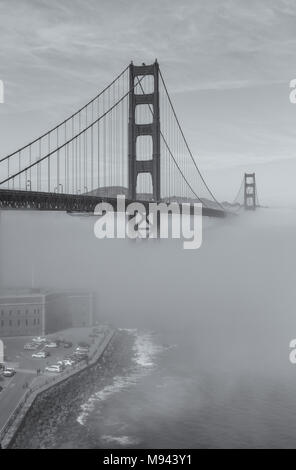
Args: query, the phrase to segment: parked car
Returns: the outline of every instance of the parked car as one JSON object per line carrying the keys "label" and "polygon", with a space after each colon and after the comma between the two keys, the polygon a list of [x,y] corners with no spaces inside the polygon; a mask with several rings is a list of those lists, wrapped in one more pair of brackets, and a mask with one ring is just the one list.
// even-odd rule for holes
{"label": "parked car", "polygon": [[89,346],[89,343],[85,342],[79,342],[78,345],[78,347],[87,348],[89,348],[90,344]]}
{"label": "parked car", "polygon": [[4,387],[0,386],[0,392],[4,389],[2,388]]}
{"label": "parked car", "polygon": [[75,354],[71,355],[70,360],[74,362],[74,364],[78,362],[79,362],[78,356],[74,353]]}
{"label": "parked car", "polygon": [[87,360],[89,356],[88,355],[88,354],[78,352],[78,354],[76,351],[75,355],[77,359],[78,363],[79,362],[83,360]]}
{"label": "parked car", "polygon": [[89,348],[88,346],[86,347],[78,346],[75,350],[75,352],[82,353],[87,353],[89,352]]}
{"label": "parked car", "polygon": [[65,359],[57,361],[57,364],[65,367],[68,366],[74,365],[72,364],[74,363],[71,359],[67,358],[68,359]]}
{"label": "parked car", "polygon": [[38,343],[42,343],[47,341],[45,337],[39,336],[34,338],[33,337],[32,342]]}
{"label": "parked car", "polygon": [[16,372],[15,371],[13,368],[5,368],[3,372],[3,376],[6,377],[10,377],[14,376]]}
{"label": "parked car", "polygon": [[55,364],[53,365],[52,365],[45,367],[45,371],[50,372],[59,373],[63,371],[64,369],[65,368],[61,365],[59,364]]}
{"label": "parked car", "polygon": [[45,347],[50,348],[57,348],[58,346],[56,342],[49,342],[45,344]]}
{"label": "parked car", "polygon": [[67,358],[63,360],[64,365],[67,366],[71,366],[75,364],[77,362],[73,359],[71,358]]}
{"label": "parked car", "polygon": [[46,351],[42,350],[44,351],[39,351],[35,353],[32,354],[32,358],[45,358],[49,356],[50,355],[48,351]]}
{"label": "parked car", "polygon": [[24,350],[34,350],[38,349],[39,345],[38,343],[26,343],[24,346]]}
{"label": "parked car", "polygon": [[74,353],[76,358],[82,358],[80,357],[85,358],[90,356],[85,352],[77,351]]}
{"label": "parked car", "polygon": [[72,342],[68,342],[64,341],[63,344],[64,348],[71,348],[73,346]]}

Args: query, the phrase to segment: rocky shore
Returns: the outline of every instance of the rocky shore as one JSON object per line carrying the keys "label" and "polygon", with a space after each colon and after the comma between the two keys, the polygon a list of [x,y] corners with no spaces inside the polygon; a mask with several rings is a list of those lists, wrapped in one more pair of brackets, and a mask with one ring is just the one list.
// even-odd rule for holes
{"label": "rocky shore", "polygon": [[95,392],[112,383],[114,377],[127,371],[131,365],[132,360],[134,337],[123,331],[117,331],[101,357],[95,364],[83,370],[61,383],[47,390],[38,396],[10,444],[9,448],[35,449],[40,448],[72,448],[71,441],[80,442],[80,447],[91,447],[97,447],[97,437],[91,435],[87,427],[78,423],[77,418],[82,404]]}

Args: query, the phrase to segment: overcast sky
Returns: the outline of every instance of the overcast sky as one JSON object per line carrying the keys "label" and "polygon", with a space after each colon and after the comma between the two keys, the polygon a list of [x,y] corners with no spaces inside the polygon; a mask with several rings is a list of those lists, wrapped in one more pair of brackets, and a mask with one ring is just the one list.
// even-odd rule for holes
{"label": "overcast sky", "polygon": [[77,109],[109,82],[133,59],[135,63],[151,62],[157,57],[193,152],[207,180],[219,199],[235,197],[244,170],[256,170],[261,200],[268,204],[296,204],[296,106],[289,103],[289,81],[296,77],[296,2],[292,0],[160,0],[38,0],[0,0],[0,77],[5,83],[5,103],[0,105],[0,152],[2,156],[33,138]]}

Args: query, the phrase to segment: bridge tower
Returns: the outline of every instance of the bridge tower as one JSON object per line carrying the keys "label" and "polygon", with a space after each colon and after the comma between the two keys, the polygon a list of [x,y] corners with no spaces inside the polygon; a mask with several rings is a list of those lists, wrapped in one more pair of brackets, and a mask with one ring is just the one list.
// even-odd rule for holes
{"label": "bridge tower", "polygon": [[[152,181],[153,201],[160,201],[160,123],[159,100],[159,66],[157,60],[151,65],[147,65],[135,66],[132,62],[129,67],[130,92],[129,97],[129,114],[128,137],[128,149],[129,193],[129,199],[135,200],[137,195],[137,181],[139,173],[150,173]],[[140,136],[151,136],[152,140],[152,154],[150,159],[144,160],[137,159],[137,148],[136,144],[137,140]],[[136,122],[136,107],[139,105],[146,105],[151,107],[151,123],[147,124],[140,124]],[[134,88],[142,76],[149,76],[153,76],[154,88],[152,93],[142,93],[141,84]]]}
{"label": "bridge tower", "polygon": [[255,210],[256,208],[256,184],[255,173],[245,173],[244,178],[244,206],[245,210]]}

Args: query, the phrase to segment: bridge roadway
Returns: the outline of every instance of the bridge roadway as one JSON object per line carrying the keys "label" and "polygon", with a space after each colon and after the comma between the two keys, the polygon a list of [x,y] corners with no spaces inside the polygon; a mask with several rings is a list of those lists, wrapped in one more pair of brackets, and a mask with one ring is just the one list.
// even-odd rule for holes
{"label": "bridge roadway", "polygon": [[[74,195],[70,194],[39,192],[4,189],[0,189],[0,209],[38,210],[45,211],[89,212],[94,212],[95,206],[101,202],[107,202],[111,204],[116,211],[117,206],[117,199],[110,197],[102,197],[79,194]],[[215,217],[222,218],[228,214],[221,209],[206,207],[203,204],[202,211],[203,216]],[[149,211],[149,203],[153,201],[147,201],[139,200],[145,207],[147,214]],[[126,206],[134,201],[127,199],[126,198],[125,203]],[[193,205],[191,205],[191,210],[193,214]]]}

